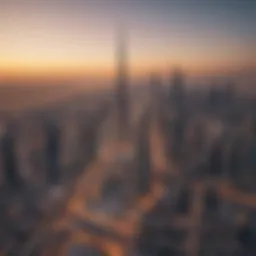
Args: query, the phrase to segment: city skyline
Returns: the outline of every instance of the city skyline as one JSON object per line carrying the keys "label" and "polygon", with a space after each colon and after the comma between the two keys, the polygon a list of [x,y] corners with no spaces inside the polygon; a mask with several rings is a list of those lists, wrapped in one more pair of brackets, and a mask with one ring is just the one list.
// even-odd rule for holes
{"label": "city skyline", "polygon": [[92,75],[110,76],[114,75],[117,26],[122,23],[126,26],[128,37],[129,67],[132,73],[140,74],[149,70],[159,70],[164,71],[173,66],[180,66],[186,70],[196,73],[217,72],[252,69],[256,67],[255,62],[255,29],[253,25],[255,21],[256,5],[253,1],[228,0],[224,1],[185,1],[149,1],[144,0],[134,1],[115,0],[111,1],[90,1],[70,0],[58,1],[0,0],[0,7],[1,54],[0,69],[0,77],[6,74],[28,76],[34,75],[79,76],[87,74]]}

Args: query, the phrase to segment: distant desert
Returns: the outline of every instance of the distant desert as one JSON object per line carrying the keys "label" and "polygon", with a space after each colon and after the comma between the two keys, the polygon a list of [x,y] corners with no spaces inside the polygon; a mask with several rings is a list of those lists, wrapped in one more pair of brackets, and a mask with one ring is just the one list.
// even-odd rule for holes
{"label": "distant desert", "polygon": [[35,86],[20,85],[16,86],[0,86],[0,113],[8,113],[12,114],[28,110],[40,108],[53,104],[64,101],[71,98],[86,92],[89,89],[79,86],[75,87],[71,85],[71,86],[52,85],[42,86]]}

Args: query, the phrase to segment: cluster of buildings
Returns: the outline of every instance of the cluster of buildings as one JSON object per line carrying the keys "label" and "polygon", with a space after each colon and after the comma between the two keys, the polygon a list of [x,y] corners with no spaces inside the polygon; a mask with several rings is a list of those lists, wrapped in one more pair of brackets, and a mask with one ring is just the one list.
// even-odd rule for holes
{"label": "cluster of buildings", "polygon": [[160,100],[159,109],[161,130],[165,139],[165,150],[169,165],[168,169],[170,178],[165,182],[167,193],[145,217],[138,241],[139,255],[254,255],[256,251],[255,243],[256,239],[256,189],[255,140],[256,136],[255,129],[254,99],[237,94],[232,84],[213,87],[210,91],[199,94],[187,89],[184,75],[177,71],[173,76],[170,93],[163,93],[165,99]]}
{"label": "cluster of buildings", "polygon": [[[7,255],[22,255],[64,255],[155,256],[186,255],[190,256],[217,255],[256,255],[256,127],[254,111],[256,101],[238,94],[231,83],[214,86],[207,91],[198,91],[188,88],[183,72],[176,71],[167,87],[161,84],[161,79],[157,76],[153,76],[150,81],[151,97],[146,99],[141,97],[138,105],[132,103],[131,95],[128,91],[128,84],[125,42],[121,40],[118,57],[117,83],[114,97],[110,102],[102,101],[92,109],[77,101],[71,106],[41,114],[36,113],[36,118],[22,116],[19,120],[1,129],[1,152],[0,156],[2,197],[0,201],[2,229],[0,235],[0,246]],[[48,209],[55,208],[58,201],[63,207],[55,214]],[[73,190],[65,196],[65,191],[69,191],[70,182]]]}
{"label": "cluster of buildings", "polygon": [[[126,63],[123,44],[121,40],[116,88],[111,110],[109,114],[101,125],[100,130],[97,134],[98,147],[95,158],[84,170],[74,187],[74,191],[67,200],[63,212],[52,221],[48,231],[47,236],[43,236],[44,231],[40,228],[34,236],[38,238],[29,240],[21,255],[33,255],[36,251],[36,255],[86,255],[90,252],[94,255],[124,255],[133,251],[133,245],[137,235],[140,221],[146,211],[150,209],[160,196],[157,188],[152,190],[153,170],[151,158],[151,148],[150,143],[152,120],[152,110],[148,98],[142,95],[139,102],[132,103],[131,95],[128,91],[128,85]],[[59,234],[67,234],[58,241]]]}
{"label": "cluster of buildings", "polygon": [[[117,87],[117,107],[113,109],[109,124],[114,127],[116,137],[100,145],[102,154],[98,154],[96,161],[81,178],[78,190],[71,198],[72,203],[67,209],[67,213],[60,222],[59,226],[55,232],[66,231],[69,235],[57,247],[58,255],[79,255],[72,252],[77,248],[84,247],[84,253],[90,246],[91,250],[98,250],[98,255],[136,255],[141,256],[178,255],[255,255],[256,228],[255,224],[256,208],[254,150],[255,126],[253,112],[254,100],[240,97],[230,85],[199,93],[187,89],[184,74],[176,72],[168,89],[160,84],[156,88],[156,84],[161,82],[158,78],[153,78],[153,96],[149,105],[145,104],[137,123],[131,123],[131,106],[119,107],[119,104],[128,104],[128,99],[122,101]],[[159,165],[159,151],[166,164]],[[125,86],[125,79],[120,86]],[[129,97],[126,93],[121,97]],[[45,243],[44,248],[49,248]],[[48,255],[54,255],[47,251]]]}
{"label": "cluster of buildings", "polygon": [[107,114],[108,106],[106,102],[101,102],[95,103],[93,107],[83,102],[79,107],[76,99],[76,104],[71,103],[67,103],[43,109],[22,113],[16,116],[12,115],[1,117],[0,152],[0,188],[1,192],[0,205],[0,221],[1,225],[0,236],[0,251],[8,255],[18,255],[19,251],[44,219],[51,215],[53,210],[61,204],[69,190],[70,183],[83,171],[85,166],[93,160],[97,151],[97,134],[100,128],[100,124]]}

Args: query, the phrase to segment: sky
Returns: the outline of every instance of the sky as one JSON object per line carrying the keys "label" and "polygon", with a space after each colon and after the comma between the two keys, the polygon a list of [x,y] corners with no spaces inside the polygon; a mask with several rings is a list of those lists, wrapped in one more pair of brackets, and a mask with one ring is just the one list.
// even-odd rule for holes
{"label": "sky", "polygon": [[0,74],[20,74],[24,75],[39,74],[57,74],[61,75],[74,74],[113,74],[115,67],[115,53],[117,45],[118,32],[120,29],[124,30],[126,35],[129,66],[132,71],[138,73],[150,70],[160,70],[167,69],[172,66],[179,66],[185,69],[200,72],[222,70],[243,69],[256,67],[255,44],[256,40],[256,1],[252,0],[98,0],[0,0]]}

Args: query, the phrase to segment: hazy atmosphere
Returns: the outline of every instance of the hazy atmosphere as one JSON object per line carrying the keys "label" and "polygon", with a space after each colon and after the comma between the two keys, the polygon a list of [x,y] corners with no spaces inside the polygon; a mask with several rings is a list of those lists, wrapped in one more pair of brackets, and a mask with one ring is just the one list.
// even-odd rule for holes
{"label": "hazy atmosphere", "polygon": [[0,0],[0,255],[7,256],[256,256],[256,251],[256,32],[256,1],[249,0],[56,0]]}

